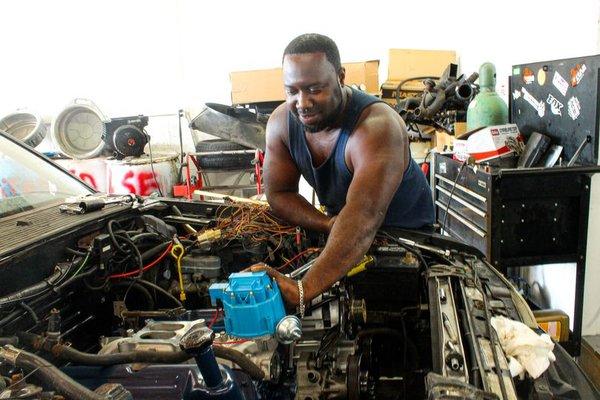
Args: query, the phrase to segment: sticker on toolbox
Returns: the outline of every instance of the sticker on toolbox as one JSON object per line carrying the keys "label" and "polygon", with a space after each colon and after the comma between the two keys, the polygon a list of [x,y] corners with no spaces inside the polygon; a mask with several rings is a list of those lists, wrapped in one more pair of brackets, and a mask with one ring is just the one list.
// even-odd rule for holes
{"label": "sticker on toolbox", "polygon": [[540,118],[544,117],[545,111],[545,104],[543,101],[539,101],[533,97],[524,87],[521,89],[523,96],[523,98],[536,110]]}
{"label": "sticker on toolbox", "polygon": [[486,188],[487,188],[486,182],[482,180],[478,180],[478,182],[477,182],[479,186],[485,189]]}
{"label": "sticker on toolbox", "polygon": [[581,110],[581,106],[579,101],[577,97],[571,97],[567,103],[568,111],[569,116],[574,120],[575,120],[579,117]]}
{"label": "sticker on toolbox", "polygon": [[586,72],[587,68],[585,64],[578,64],[572,69],[571,70],[571,86],[575,87],[576,86],[580,83],[583,78],[585,72]]}
{"label": "sticker on toolbox", "polygon": [[564,106],[562,103],[551,94],[549,93],[547,98],[546,103],[550,105],[550,109],[552,113],[552,114],[562,116],[562,109]]}
{"label": "sticker on toolbox", "polygon": [[523,80],[525,84],[532,84],[534,81],[535,83],[535,77],[534,73],[531,69],[526,67],[523,71]]}
{"label": "sticker on toolbox", "polygon": [[563,96],[566,96],[567,91],[569,86],[568,82],[561,76],[559,72],[555,71],[554,74],[552,81],[553,84]]}
{"label": "sticker on toolbox", "polygon": [[541,87],[542,86],[545,84],[546,78],[546,73],[544,69],[542,68],[541,67],[538,71],[537,75],[538,83]]}
{"label": "sticker on toolbox", "polygon": [[515,67],[517,68],[513,68],[513,75],[520,75],[520,71],[521,71],[519,67]]}
{"label": "sticker on toolbox", "polygon": [[512,95],[514,100],[515,100],[521,97],[521,92],[518,90],[516,89],[514,90]]}

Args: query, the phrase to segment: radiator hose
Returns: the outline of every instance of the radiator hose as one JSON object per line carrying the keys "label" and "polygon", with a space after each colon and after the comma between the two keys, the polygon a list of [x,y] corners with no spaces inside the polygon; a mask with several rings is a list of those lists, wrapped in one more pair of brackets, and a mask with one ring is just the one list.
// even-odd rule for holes
{"label": "radiator hose", "polygon": [[34,372],[34,376],[44,384],[53,388],[68,399],[95,400],[105,400],[109,399],[90,390],[78,383],[61,371],[56,367],[37,355],[18,349],[10,345],[0,348],[0,359],[9,363],[28,372]]}
{"label": "radiator hose", "polygon": [[[81,352],[71,347],[46,340],[41,336],[25,332],[20,332],[18,336],[22,343],[27,344],[38,350],[43,350],[49,352],[57,358],[77,364],[84,365],[109,366],[121,364],[140,363],[169,364],[179,364],[194,357],[183,351],[166,352],[148,351],[136,351],[108,354],[96,354]],[[221,346],[213,346],[214,353],[216,357],[230,361],[236,364],[254,380],[261,380],[265,378],[264,372],[244,354],[237,350]]]}

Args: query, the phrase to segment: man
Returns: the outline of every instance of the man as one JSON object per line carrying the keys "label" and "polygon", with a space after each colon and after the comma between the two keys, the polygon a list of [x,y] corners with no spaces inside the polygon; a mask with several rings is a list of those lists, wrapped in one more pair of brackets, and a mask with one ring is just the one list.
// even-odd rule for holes
{"label": "man", "polygon": [[[433,206],[429,186],[424,176],[411,156],[405,125],[399,115],[388,105],[376,98],[344,86],[345,71],[341,64],[337,46],[329,37],[316,34],[304,34],[294,39],[285,50],[283,58],[283,77],[287,101],[273,112],[267,126],[267,146],[265,162],[265,180],[267,198],[275,214],[291,223],[329,234],[327,244],[311,269],[298,283],[265,265],[255,266],[251,270],[265,270],[277,281],[285,300],[292,305],[299,305],[302,314],[304,305],[334,284],[359,262],[368,250],[380,225],[414,229],[433,225]],[[321,204],[326,207],[327,215],[320,212],[298,194],[298,185],[301,174],[316,191]]]}

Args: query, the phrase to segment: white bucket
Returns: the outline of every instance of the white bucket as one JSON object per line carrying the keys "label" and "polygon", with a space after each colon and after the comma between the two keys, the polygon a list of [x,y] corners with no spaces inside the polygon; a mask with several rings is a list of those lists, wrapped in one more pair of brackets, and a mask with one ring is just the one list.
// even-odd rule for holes
{"label": "white bucket", "polygon": [[30,146],[35,147],[40,144],[46,135],[47,129],[40,115],[30,112],[21,110],[4,116],[0,121],[0,130],[2,130]]}
{"label": "white bucket", "polygon": [[111,159],[106,159],[107,173],[108,192],[116,194],[127,194],[131,193],[144,196],[157,192],[159,187],[163,196],[171,196],[173,186],[176,182],[178,172],[176,163],[178,156],[176,153],[163,154],[154,154],[152,165],[148,155],[134,158],[126,158],[121,160]]}
{"label": "white bucket", "polygon": [[53,161],[69,171],[73,175],[85,182],[92,187],[100,192],[105,193],[107,192],[107,171],[106,158],[97,158],[84,160],[68,159],[58,159]]}
{"label": "white bucket", "polygon": [[53,122],[51,131],[53,141],[63,154],[76,159],[87,159],[99,156],[105,150],[105,144],[102,138],[105,131],[105,122],[107,119],[92,101],[84,99],[76,99],[57,115]]}

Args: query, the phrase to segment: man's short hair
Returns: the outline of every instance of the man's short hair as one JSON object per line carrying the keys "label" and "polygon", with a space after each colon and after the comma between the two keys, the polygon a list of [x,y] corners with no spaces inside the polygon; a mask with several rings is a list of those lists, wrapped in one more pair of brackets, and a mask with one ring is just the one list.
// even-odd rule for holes
{"label": "man's short hair", "polygon": [[332,64],[337,74],[341,68],[341,62],[338,48],[334,41],[327,36],[315,33],[306,33],[294,38],[287,46],[284,51],[283,58],[287,55],[313,53],[324,53],[328,61]]}

